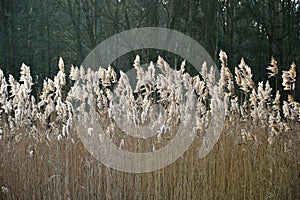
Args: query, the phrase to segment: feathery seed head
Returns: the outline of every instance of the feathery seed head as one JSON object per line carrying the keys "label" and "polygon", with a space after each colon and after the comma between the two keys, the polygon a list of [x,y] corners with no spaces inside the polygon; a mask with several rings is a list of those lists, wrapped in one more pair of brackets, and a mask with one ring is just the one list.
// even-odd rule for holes
{"label": "feathery seed head", "polygon": [[59,61],[58,66],[60,71],[64,73],[64,62],[61,56],[59,59]]}
{"label": "feathery seed head", "polygon": [[277,61],[274,59],[274,57],[271,58],[271,62],[270,64],[267,68],[267,70],[271,71],[268,73],[269,74],[268,78],[273,76],[275,77],[278,73]]}

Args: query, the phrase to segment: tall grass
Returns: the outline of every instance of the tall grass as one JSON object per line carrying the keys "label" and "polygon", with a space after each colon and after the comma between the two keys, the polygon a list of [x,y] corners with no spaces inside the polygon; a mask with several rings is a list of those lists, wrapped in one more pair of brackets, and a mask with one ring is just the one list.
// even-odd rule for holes
{"label": "tall grass", "polygon": [[[22,65],[20,81],[15,80],[10,74],[8,82],[0,69],[0,160],[0,199],[300,199],[300,145],[299,141],[300,127],[300,104],[294,100],[296,88],[295,77],[296,64],[292,64],[290,70],[282,72],[283,86],[288,95],[289,99],[281,99],[279,91],[272,97],[272,86],[267,82],[254,84],[250,67],[243,60],[235,69],[234,76],[227,65],[227,55],[221,51],[221,80],[214,80],[214,69],[209,69],[203,64],[201,77],[191,77],[184,70],[184,62],[179,72],[171,72],[167,63],[160,57],[157,62],[165,77],[166,82],[151,78],[151,67],[145,72],[140,66],[139,57],[136,58],[134,66],[139,74],[137,86],[130,91],[126,81],[127,77],[123,73],[118,83],[122,80],[119,96],[127,89],[134,107],[132,111],[145,110],[148,104],[138,106],[137,102],[152,97],[156,98],[156,103],[162,104],[167,111],[175,97],[170,97],[171,88],[167,74],[173,73],[173,78],[178,76],[178,80],[185,79],[192,87],[198,98],[197,105],[199,112],[197,127],[198,131],[195,139],[186,153],[172,164],[160,170],[148,173],[138,174],[127,173],[108,168],[92,157],[84,147],[76,132],[76,125],[74,121],[74,113],[84,111],[73,107],[71,103],[74,98],[80,101],[88,94],[98,101],[94,108],[103,127],[108,127],[111,95],[111,84],[117,83],[117,76],[113,69],[99,69],[96,73],[82,68],[72,67],[70,77],[75,82],[69,93],[65,92],[66,76],[62,59],[59,62],[59,72],[54,78],[45,80],[40,99],[35,99],[31,94],[32,81],[29,67]],[[220,138],[212,151],[205,158],[199,158],[199,149],[203,141],[203,137],[212,114],[210,96],[214,91],[223,102],[226,115],[224,127]],[[174,134],[168,129],[164,135],[159,134],[148,141],[137,141],[118,130],[109,134],[116,134],[112,141],[119,146],[121,141],[125,141],[124,149],[135,151],[152,151],[168,143]],[[272,58],[270,65],[270,78],[279,76],[276,60]],[[85,83],[87,88],[79,88],[79,83]],[[166,118],[171,118],[178,115],[173,115]],[[218,90],[214,89],[215,84]]]}

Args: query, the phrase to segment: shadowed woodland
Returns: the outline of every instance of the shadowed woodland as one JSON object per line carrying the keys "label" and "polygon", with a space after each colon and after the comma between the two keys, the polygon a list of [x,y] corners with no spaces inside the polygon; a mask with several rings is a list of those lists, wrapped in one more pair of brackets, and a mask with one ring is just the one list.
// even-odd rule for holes
{"label": "shadowed woodland", "polygon": [[[230,58],[229,63],[231,70],[238,64],[242,56],[252,68],[255,78],[254,82],[266,80],[267,74],[265,68],[273,56],[277,61],[280,67],[279,71],[287,70],[292,62],[299,64],[300,38],[300,16],[299,12],[300,6],[298,0],[265,0],[261,1],[253,0],[220,0],[212,1],[190,0],[185,1],[175,0],[156,0],[152,1],[144,0],[139,1],[133,0],[60,0],[53,1],[49,0],[26,0],[22,1],[10,0],[0,0],[0,7],[0,62],[0,66],[6,74],[17,74],[22,63],[32,66],[31,70],[33,75],[34,82],[41,88],[42,81],[46,77],[53,77],[57,71],[56,64],[59,57],[63,57],[67,66],[71,64],[80,65],[85,57],[96,45],[117,33],[139,27],[164,27],[179,31],[188,35],[200,43],[217,63],[220,49],[225,50]],[[141,52],[133,52],[118,61],[112,63],[114,68],[120,67],[124,72],[131,68],[136,54],[140,54],[143,61],[156,60],[159,52],[174,67],[177,63],[172,62],[174,55],[163,52],[152,51],[148,49]],[[68,72],[70,67],[65,67]]]}

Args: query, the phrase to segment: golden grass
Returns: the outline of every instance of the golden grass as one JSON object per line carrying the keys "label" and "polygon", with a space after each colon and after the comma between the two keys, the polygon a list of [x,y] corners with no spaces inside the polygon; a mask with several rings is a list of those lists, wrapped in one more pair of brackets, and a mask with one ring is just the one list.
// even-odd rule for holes
{"label": "golden grass", "polygon": [[[220,139],[212,151],[203,159],[198,158],[198,151],[201,138],[197,138],[186,153],[174,163],[158,171],[142,174],[133,174],[121,172],[107,168],[92,157],[85,149],[78,138],[74,134],[73,141],[69,139],[60,141],[52,140],[47,143],[45,139],[40,142],[27,138],[18,141],[6,139],[0,142],[0,155],[1,163],[0,186],[7,188],[8,193],[0,192],[1,199],[297,199],[300,195],[299,187],[300,183],[299,173],[300,161],[300,144],[298,138],[291,138],[295,143],[289,148],[284,145],[288,139],[283,135],[271,147],[267,141],[267,129],[261,129],[256,134],[261,138],[257,141],[251,141],[244,144],[240,139],[240,125],[234,126],[227,122]],[[293,129],[293,133],[299,133],[300,127],[298,123]],[[33,157],[30,156],[30,150],[34,151]]]}
{"label": "golden grass", "polygon": [[[20,84],[10,76],[10,85],[13,91],[7,92],[5,79],[0,75],[0,79],[2,94],[0,114],[0,199],[154,199],[294,199],[299,199],[300,195],[300,122],[300,104],[293,99],[295,95],[295,65],[288,71],[284,72],[284,87],[290,93],[287,101],[283,101],[284,107],[280,108],[280,98],[279,91],[274,99],[270,93],[270,85],[261,83],[256,87],[252,80],[251,68],[247,66],[243,59],[236,71],[235,82],[242,92],[241,96],[235,95],[234,79],[227,65],[227,55],[221,51],[220,56],[222,63],[220,87],[225,89],[222,98],[227,101],[228,112],[220,138],[212,151],[204,159],[199,158],[199,149],[202,143],[202,136],[206,126],[201,123],[195,139],[186,153],[172,164],[160,170],[148,173],[136,174],[127,173],[108,168],[91,156],[79,139],[76,132],[76,124],[72,123],[72,105],[62,91],[65,84],[65,78],[63,60],[58,61],[60,70],[54,81],[49,79],[45,82],[40,102],[34,102],[30,95],[31,82],[30,69],[23,64],[21,69],[23,84]],[[211,69],[206,81],[202,83],[198,77],[192,79],[196,93],[200,96],[199,101],[203,117],[209,118],[209,105],[205,104],[210,93],[213,78]],[[157,137],[153,137],[150,142],[141,140],[138,144],[133,138],[120,133],[117,128],[112,142],[119,146],[121,139],[126,139],[125,149],[132,151],[152,151],[152,143],[157,143]],[[117,78],[115,73],[111,68],[107,71],[99,69],[102,86],[110,85],[111,79]],[[71,72],[71,79],[75,80],[85,76],[83,69],[73,68]],[[107,106],[98,110],[102,126],[106,127]],[[96,96],[101,103],[107,103],[109,95],[96,89]],[[167,132],[157,147],[165,145],[172,139],[173,133]],[[272,77],[277,75],[277,63],[272,57],[271,66]],[[24,112],[15,112],[16,109],[24,109]],[[139,63],[135,62],[135,67],[139,70]],[[184,65],[180,71],[182,75]],[[10,103],[13,107],[9,108]]]}

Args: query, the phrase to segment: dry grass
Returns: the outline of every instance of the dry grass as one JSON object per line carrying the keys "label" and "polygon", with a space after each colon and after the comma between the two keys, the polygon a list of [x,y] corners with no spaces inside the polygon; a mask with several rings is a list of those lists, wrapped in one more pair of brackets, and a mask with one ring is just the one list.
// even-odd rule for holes
{"label": "dry grass", "polygon": [[[226,54],[221,54],[223,83],[219,83],[226,89],[224,96],[233,105],[237,97],[247,100],[235,109],[234,105],[229,107],[224,127],[220,138],[212,151],[203,159],[199,158],[199,148],[202,143],[203,128],[199,127],[198,134],[187,152],[174,163],[160,170],[151,173],[135,174],[126,173],[108,168],[93,158],[85,148],[77,136],[75,125],[71,125],[69,116],[58,112],[60,106],[68,105],[63,94],[58,94],[54,92],[64,85],[63,76],[63,64],[60,60],[60,69],[61,73],[56,80],[56,88],[48,89],[43,98],[46,102],[44,107],[38,108],[35,114],[40,113],[42,117],[36,118],[28,114],[30,121],[16,119],[13,115],[10,119],[3,109],[0,120],[1,135],[0,146],[0,199],[164,199],[300,199],[300,142],[299,137],[300,127],[297,108],[298,104],[292,99],[288,99],[283,118],[277,115],[276,99],[267,95],[268,86],[253,86],[248,66],[242,61],[240,65],[240,72],[236,73],[244,80],[236,84],[244,91],[242,97],[235,95],[230,82],[234,80],[227,69]],[[285,83],[285,87],[292,89],[294,83],[292,78],[294,67],[285,74],[288,79]],[[52,98],[56,109],[49,116],[45,114],[47,105],[51,104]],[[149,148],[147,143],[142,143],[137,150],[144,151]],[[127,137],[120,133],[114,142],[118,145],[121,138]],[[256,109],[267,114],[257,113]],[[30,80],[28,76],[23,79]],[[255,87],[255,93],[251,91]],[[45,120],[49,120],[50,126]],[[30,110],[34,111],[33,105]]]}
{"label": "dry grass", "polygon": [[[246,144],[237,142],[240,127],[226,124],[222,136],[212,151],[203,159],[199,159],[197,155],[201,139],[197,138],[185,155],[174,163],[161,170],[144,174],[132,174],[120,172],[106,167],[90,156],[76,136],[72,141],[68,139],[60,142],[53,139],[50,143],[42,142],[37,142],[31,139],[23,139],[18,142],[5,140],[1,142],[1,168],[0,185],[8,189],[7,193],[1,192],[1,199],[137,199],[297,199],[300,195],[299,187],[300,183],[299,172],[300,162],[299,141],[287,149],[282,141],[277,141],[270,147],[267,141],[250,142]],[[267,130],[261,130],[258,134],[266,138]],[[30,158],[30,149],[34,149],[34,154]],[[299,125],[293,130],[299,132]]]}

